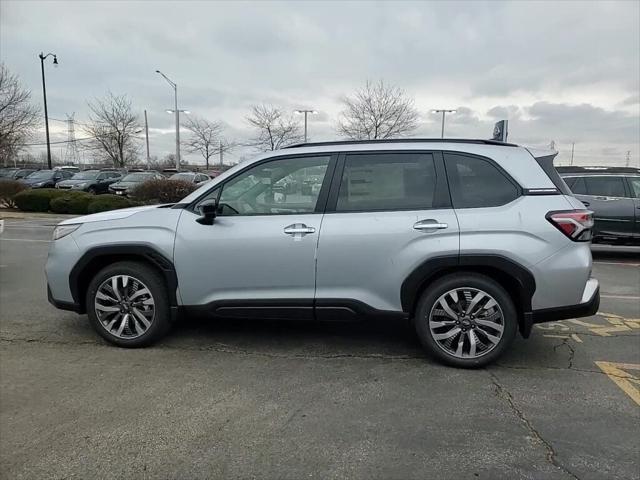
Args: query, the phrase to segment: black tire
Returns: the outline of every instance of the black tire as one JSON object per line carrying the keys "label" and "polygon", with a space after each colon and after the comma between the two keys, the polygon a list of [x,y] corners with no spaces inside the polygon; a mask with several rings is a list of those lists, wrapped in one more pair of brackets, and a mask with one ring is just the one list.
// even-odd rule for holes
{"label": "black tire", "polygon": [[[97,333],[110,343],[121,347],[134,348],[148,346],[156,342],[167,334],[171,325],[171,316],[168,291],[163,276],[153,268],[143,263],[132,261],[124,261],[112,264],[99,271],[90,282],[86,296],[87,313],[90,321]],[[116,275],[125,275],[136,278],[147,287],[153,297],[155,312],[151,324],[145,332],[134,338],[121,338],[109,332],[99,319],[94,303],[99,287],[107,280]]]}
{"label": "black tire", "polygon": [[95,195],[97,194],[97,190],[93,187],[91,187],[86,191],[90,194]]}
{"label": "black tire", "polygon": [[[493,362],[505,352],[514,339],[518,329],[517,313],[512,299],[500,284],[488,277],[480,274],[469,272],[448,275],[432,283],[421,296],[415,314],[414,322],[418,336],[422,344],[429,354],[439,361],[451,366],[466,368],[475,368],[482,367]],[[473,358],[460,358],[448,352],[435,340],[429,327],[429,316],[435,304],[440,297],[451,289],[467,287],[484,291],[494,299],[502,311],[503,330],[502,336],[492,349],[480,356]]]}

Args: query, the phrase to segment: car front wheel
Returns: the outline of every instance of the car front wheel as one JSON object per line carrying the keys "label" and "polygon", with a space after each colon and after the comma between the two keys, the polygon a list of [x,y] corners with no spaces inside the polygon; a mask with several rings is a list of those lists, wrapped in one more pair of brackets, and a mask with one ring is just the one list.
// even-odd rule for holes
{"label": "car front wheel", "polygon": [[170,309],[167,292],[164,280],[160,273],[146,264],[135,262],[118,262],[103,268],[90,282],[86,298],[87,312],[94,329],[109,342],[122,347],[144,347],[156,342],[168,332],[170,325]]}
{"label": "car front wheel", "polygon": [[497,282],[483,275],[472,273],[462,273],[447,276],[433,283],[421,297],[416,313],[415,322],[416,330],[423,346],[437,359],[449,365],[468,368],[481,367],[494,361],[503,354],[515,337],[517,330],[517,315],[515,307],[508,293]]}

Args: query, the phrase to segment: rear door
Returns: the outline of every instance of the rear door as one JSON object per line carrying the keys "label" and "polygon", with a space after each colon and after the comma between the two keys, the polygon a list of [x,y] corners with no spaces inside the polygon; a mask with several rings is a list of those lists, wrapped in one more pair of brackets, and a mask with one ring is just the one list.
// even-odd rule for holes
{"label": "rear door", "polygon": [[595,227],[593,232],[597,236],[630,237],[634,234],[635,212],[634,200],[622,176],[606,175],[590,175],[577,178],[573,185],[572,190],[585,206],[594,212]]}
{"label": "rear door", "polygon": [[316,317],[329,320],[358,313],[402,312],[401,285],[410,273],[422,263],[436,256],[450,255],[457,256],[459,251],[458,222],[450,204],[441,152],[397,151],[393,152],[354,152],[341,155],[334,174],[326,212],[322,222],[317,255],[316,296]]}

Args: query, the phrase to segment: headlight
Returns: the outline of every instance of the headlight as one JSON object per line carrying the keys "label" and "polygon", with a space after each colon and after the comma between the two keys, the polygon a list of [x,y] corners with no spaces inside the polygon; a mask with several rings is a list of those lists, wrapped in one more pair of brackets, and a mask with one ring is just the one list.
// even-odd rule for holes
{"label": "headlight", "polygon": [[57,240],[62,238],[68,235],[78,229],[82,224],[71,224],[67,225],[60,225],[56,226],[53,232],[53,240]]}
{"label": "headlight", "polygon": [[32,187],[39,187],[43,185],[45,183],[43,182],[40,182],[32,184]]}

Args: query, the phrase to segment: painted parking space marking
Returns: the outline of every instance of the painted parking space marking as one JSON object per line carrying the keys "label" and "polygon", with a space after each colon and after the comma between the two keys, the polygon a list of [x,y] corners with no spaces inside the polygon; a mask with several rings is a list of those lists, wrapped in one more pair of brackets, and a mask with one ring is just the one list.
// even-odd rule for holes
{"label": "painted parking space marking", "polygon": [[573,333],[569,335],[553,334],[543,334],[544,337],[551,338],[571,339],[578,343],[583,343],[582,339],[577,334]]}
{"label": "painted parking space marking", "polygon": [[640,263],[617,262],[611,262],[593,261],[593,264],[609,265],[626,266],[632,266],[636,267],[640,266]]}
{"label": "painted parking space marking", "polygon": [[640,296],[622,295],[615,295],[601,294],[600,297],[603,298],[615,299],[630,300],[640,300]]}
{"label": "painted parking space marking", "polygon": [[12,238],[0,237],[1,242],[2,241],[11,241],[28,242],[47,243],[51,243],[51,240],[46,240],[30,239]]}
{"label": "painted parking space marking", "polygon": [[640,378],[636,375],[629,372],[640,372],[640,364],[617,363],[602,361],[596,361],[595,364],[620,388],[636,402],[640,407]]}
{"label": "painted parking space marking", "polygon": [[604,312],[598,312],[596,316],[602,318],[607,323],[594,323],[590,321],[575,319],[571,319],[534,325],[537,329],[545,331],[544,336],[562,335],[562,338],[571,338],[579,343],[583,343],[578,339],[572,338],[572,334],[578,334],[581,332],[571,332],[572,328],[581,327],[594,334],[604,337],[611,337],[612,334],[624,332],[625,333],[640,329],[640,318],[628,318],[615,314]]}

